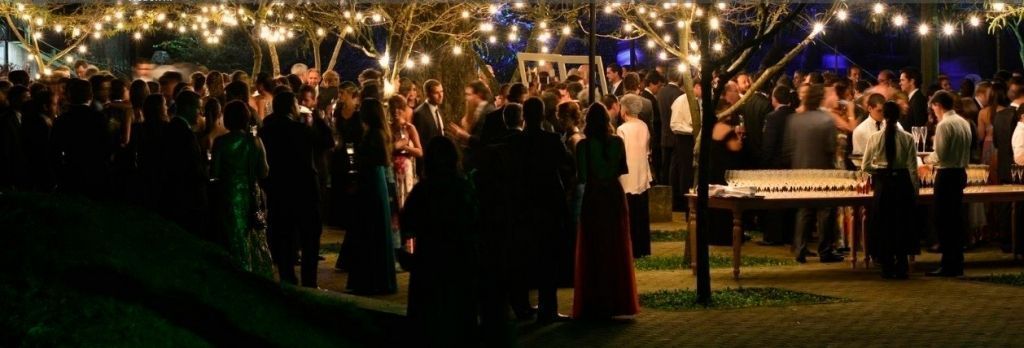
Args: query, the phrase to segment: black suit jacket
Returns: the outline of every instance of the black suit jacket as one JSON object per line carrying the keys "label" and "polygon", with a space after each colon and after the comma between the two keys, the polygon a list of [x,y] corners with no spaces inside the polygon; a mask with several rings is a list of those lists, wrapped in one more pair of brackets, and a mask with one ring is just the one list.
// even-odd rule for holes
{"label": "black suit jacket", "polygon": [[641,89],[640,95],[649,101],[652,106],[652,114],[649,123],[649,131],[651,135],[651,144],[657,144],[661,141],[662,133],[662,120],[660,109],[660,104],[656,96],[645,89]]}
{"label": "black suit jacket", "polygon": [[413,118],[413,124],[420,136],[421,141],[424,145],[428,144],[432,138],[442,135],[442,128],[444,125],[438,125],[435,120],[430,110],[428,103],[424,102],[415,110]]}
{"label": "black suit jacket", "polygon": [[677,86],[673,84],[666,84],[661,87],[657,94],[657,106],[660,113],[659,115],[661,124],[661,137],[659,141],[661,146],[668,148],[674,147],[675,141],[670,126],[672,110],[671,106],[679,96],[683,95],[683,91]]}
{"label": "black suit jacket", "polygon": [[766,116],[772,112],[771,102],[765,94],[758,92],[750,92],[753,93],[741,108],[740,112],[744,117],[746,132],[744,142],[744,151],[751,164],[755,166],[759,159],[763,158],[761,152],[763,149],[763,133]]}
{"label": "black suit jacket", "polygon": [[909,105],[910,107],[908,115],[900,119],[900,122],[904,129],[911,129],[911,127],[917,127],[926,126],[929,114],[927,103],[927,98],[924,94],[924,91],[919,89],[909,100]]}
{"label": "black suit jacket", "polygon": [[258,133],[263,142],[266,150],[269,174],[266,180],[269,201],[272,205],[276,202],[292,204],[302,204],[291,209],[306,209],[312,204],[316,204],[316,200],[318,187],[313,159],[314,147],[312,132],[306,125],[294,120],[287,115],[280,115],[272,114],[263,119],[263,126]]}
{"label": "black suit jacket", "polygon": [[617,97],[621,97],[625,94],[624,85],[624,84],[621,80],[616,88],[613,83],[609,83],[609,87],[613,89],[612,93]]}
{"label": "black suit jacket", "polygon": [[164,184],[162,188],[164,193],[161,211],[172,214],[188,211],[204,211],[207,202],[206,191],[207,177],[204,166],[205,156],[200,147],[199,143],[187,121],[179,117],[175,117],[166,125],[162,139],[164,148],[163,155]]}
{"label": "black suit jacket", "polygon": [[54,151],[58,158],[59,189],[63,192],[82,194],[95,198],[103,196],[106,191],[111,149],[109,145],[109,136],[107,130],[107,121],[103,114],[86,105],[72,105],[67,112],[63,114],[55,121],[52,133],[52,138]]}
{"label": "black suit jacket", "polygon": [[1015,128],[1014,116],[1015,112],[1013,108],[1007,108],[1002,111],[997,112],[992,116],[993,132],[993,147],[997,149],[997,176],[1000,182],[1007,183],[1011,181],[1011,167],[1013,162],[1012,143],[1012,135]]}
{"label": "black suit jacket", "polygon": [[781,107],[765,116],[763,134],[763,147],[761,163],[764,168],[781,169],[787,168],[783,160],[782,149],[788,121],[790,117],[794,112],[794,108],[787,106],[781,106]]}

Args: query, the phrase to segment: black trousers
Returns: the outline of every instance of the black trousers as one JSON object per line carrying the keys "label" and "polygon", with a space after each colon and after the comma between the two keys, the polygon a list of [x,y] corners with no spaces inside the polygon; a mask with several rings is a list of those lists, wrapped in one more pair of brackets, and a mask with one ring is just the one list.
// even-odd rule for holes
{"label": "black trousers", "polygon": [[282,283],[293,284],[300,284],[294,269],[298,249],[304,256],[301,260],[301,285],[305,287],[317,287],[317,274],[318,258],[322,228],[316,197],[311,197],[309,202],[291,200],[273,199],[274,194],[268,194],[268,239],[273,260],[277,268]]}
{"label": "black trousers", "polygon": [[649,196],[646,191],[640,194],[626,194],[627,202],[629,213],[630,234],[634,259],[651,255],[651,238],[649,212]]}
{"label": "black trousers", "polygon": [[946,271],[958,272],[963,270],[963,263],[964,257],[963,250],[966,231],[964,221],[963,194],[966,184],[966,171],[962,168],[943,168],[938,170],[936,175],[934,192],[936,219],[936,230],[942,252],[941,267]]}
{"label": "black trousers", "polygon": [[685,198],[685,196],[693,185],[693,170],[694,148],[695,144],[693,135],[687,134],[674,134],[675,146],[671,152],[670,185],[672,186],[674,206],[679,210],[683,211],[687,211],[688,202]]}
{"label": "black trousers", "polygon": [[825,254],[832,250],[836,240],[837,218],[835,208],[801,208],[797,210],[796,221],[796,228],[793,237],[793,248],[796,255],[807,250],[807,240],[811,238],[812,231],[816,226],[820,240],[818,247],[819,254]]}
{"label": "black trousers", "polygon": [[672,146],[663,146],[659,144],[657,147],[660,148],[660,158],[655,157],[654,161],[660,161],[661,166],[657,175],[659,175],[658,184],[661,185],[671,185],[672,180],[671,180],[673,148]]}

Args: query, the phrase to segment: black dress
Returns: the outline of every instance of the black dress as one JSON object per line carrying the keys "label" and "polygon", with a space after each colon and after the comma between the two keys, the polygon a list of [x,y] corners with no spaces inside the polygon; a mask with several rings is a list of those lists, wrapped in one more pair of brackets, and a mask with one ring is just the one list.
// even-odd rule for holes
{"label": "black dress", "polygon": [[[722,140],[712,140],[710,149],[710,159],[708,167],[708,179],[710,184],[726,185],[725,175],[726,171],[740,169],[741,167],[743,153],[739,151],[731,151],[727,146],[728,140],[732,137],[732,132]],[[728,211],[715,209],[708,212],[709,219],[711,220],[711,231],[709,242],[712,245],[718,245],[727,246],[732,245],[732,239],[733,215]]]}

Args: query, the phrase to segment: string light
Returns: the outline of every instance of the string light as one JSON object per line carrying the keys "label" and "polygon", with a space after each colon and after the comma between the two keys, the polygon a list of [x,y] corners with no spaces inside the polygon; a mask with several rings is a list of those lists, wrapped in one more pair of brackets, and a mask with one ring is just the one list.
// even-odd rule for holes
{"label": "string light", "polygon": [[718,18],[711,18],[709,21],[709,28],[712,30],[718,30],[720,26],[720,23]]}
{"label": "string light", "polygon": [[1004,2],[994,2],[990,5],[992,6],[992,10],[999,12],[1000,12],[1004,11],[1006,7]]}
{"label": "string light", "polygon": [[660,60],[667,60],[668,58],[668,56],[666,52],[663,51],[658,54],[659,61]]}
{"label": "string light", "polygon": [[841,21],[843,21],[847,20],[848,16],[848,12],[844,9],[839,9],[836,14],[836,18]]}
{"label": "string light", "polygon": [[548,22],[546,21],[543,21],[539,22],[539,28],[543,29],[547,29],[548,27]]}
{"label": "string light", "polygon": [[926,24],[923,23],[918,26],[918,33],[922,36],[924,36],[928,34],[930,29],[929,28],[927,24]]}
{"label": "string light", "polygon": [[431,62],[430,57],[424,54],[420,58],[420,64],[423,65],[427,65]]}
{"label": "string light", "polygon": [[457,56],[461,55],[463,51],[462,47],[458,46],[454,46],[452,49],[452,54]]}
{"label": "string light", "polygon": [[663,41],[666,42],[671,42],[672,36],[668,34],[665,34],[662,38]]}
{"label": "string light", "polygon": [[546,46],[541,46],[540,50],[542,54],[543,53],[549,53],[549,48]]}
{"label": "string light", "polygon": [[386,68],[387,67],[388,67],[390,61],[389,54],[386,52],[385,52],[378,61],[381,66]]}
{"label": "string light", "polygon": [[133,38],[136,40],[140,40],[142,39],[142,35],[141,32],[136,32],[133,34]]}
{"label": "string light", "polygon": [[563,26],[561,31],[562,35],[566,35],[567,36],[572,34],[572,30],[570,26],[566,25],[564,26]]}
{"label": "string light", "polygon": [[683,73],[687,72],[687,64],[683,63],[679,63],[677,69],[678,71]]}
{"label": "string light", "polygon": [[655,21],[655,26],[658,28],[660,28],[664,26],[664,22],[661,20],[659,19]]}
{"label": "string light", "polygon": [[712,45],[712,49],[717,52],[721,52],[723,50],[723,46],[721,43],[717,43],[717,42]]}
{"label": "string light", "polygon": [[464,19],[467,19],[471,16],[470,15],[469,11],[463,10],[461,13],[461,17]]}
{"label": "string light", "polygon": [[491,44],[496,44],[497,42],[497,37],[493,35],[491,35],[490,37],[489,35],[488,42]]}
{"label": "string light", "polygon": [[42,33],[37,31],[32,34],[33,39],[35,39],[37,40],[42,38]]}
{"label": "string light", "polygon": [[65,62],[70,64],[70,63],[74,62],[74,57],[70,55],[69,55],[64,58]]}
{"label": "string light", "polygon": [[612,9],[611,5],[607,5],[603,8],[603,12],[606,14],[611,14],[613,11],[613,7]]}
{"label": "string light", "polygon": [[646,43],[647,48],[652,49],[656,47],[656,43],[651,39],[648,39]]}
{"label": "string light", "polygon": [[728,5],[724,2],[720,2],[718,3],[717,4],[717,8],[718,6],[719,10],[725,10],[727,6]]}
{"label": "string light", "polygon": [[378,13],[374,13],[371,17],[374,23],[379,23],[383,20],[382,15]]}
{"label": "string light", "polygon": [[54,27],[54,31],[58,33],[60,33],[62,32],[64,28],[63,25],[59,24],[56,24]]}
{"label": "string light", "polygon": [[820,22],[816,22],[813,26],[811,37],[816,36],[822,33],[824,33],[823,32],[825,28],[824,24]]}
{"label": "string light", "polygon": [[972,15],[969,19],[969,23],[972,27],[976,27],[980,26],[981,22],[979,18],[980,17],[974,16]]}
{"label": "string light", "polygon": [[317,28],[316,31],[316,35],[320,37],[324,37],[326,34],[324,29],[322,28]]}
{"label": "string light", "polygon": [[410,59],[407,59],[404,64],[405,68],[409,68],[410,69],[415,67],[415,63]]}
{"label": "string light", "polygon": [[897,27],[901,27],[906,24],[906,18],[902,15],[897,14],[899,15],[894,16],[893,19],[893,25]]}
{"label": "string light", "polygon": [[508,39],[510,42],[514,42],[518,41],[518,34],[514,33],[516,32],[512,32],[508,34]]}
{"label": "string light", "polygon": [[950,23],[945,23],[942,29],[943,33],[945,36],[949,36],[953,35],[955,30],[954,26]]}
{"label": "string light", "polygon": [[632,32],[633,28],[633,26],[632,24],[627,22],[628,23],[624,23],[622,28],[623,32],[628,33]]}
{"label": "string light", "polygon": [[483,22],[485,23],[481,23],[480,26],[479,30],[483,32],[490,32],[494,30],[494,26],[492,23],[488,22]]}
{"label": "string light", "polygon": [[676,25],[678,29],[684,29],[686,26],[686,22],[682,20],[678,20],[680,21],[677,21]]}
{"label": "string light", "polygon": [[885,5],[882,3],[875,3],[873,6],[873,11],[874,13],[879,15],[884,13],[886,8],[885,9]]}
{"label": "string light", "polygon": [[43,26],[45,23],[43,18],[41,17],[36,17],[34,22],[36,26]]}

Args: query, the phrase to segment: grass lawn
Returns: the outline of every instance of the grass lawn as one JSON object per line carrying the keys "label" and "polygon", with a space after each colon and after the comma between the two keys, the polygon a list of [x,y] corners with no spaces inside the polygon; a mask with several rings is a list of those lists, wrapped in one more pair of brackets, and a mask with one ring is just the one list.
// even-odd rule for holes
{"label": "grass lawn", "polygon": [[968,278],[970,280],[986,282],[1013,286],[1024,287],[1024,273],[1019,273],[1017,274],[995,274],[987,276],[980,277],[976,277]]}
{"label": "grass lawn", "polygon": [[[715,309],[722,309],[773,306],[783,306],[846,302],[846,299],[800,292],[777,288],[754,288],[726,289],[713,291],[712,298],[712,304],[706,308]],[[641,307],[666,310],[687,310],[706,309],[696,302],[696,292],[692,290],[658,290],[660,291],[641,293],[639,296]]]}
{"label": "grass lawn", "polygon": [[[684,264],[683,256],[675,255],[677,256],[649,256],[634,260],[635,268],[642,271],[690,269],[689,261]],[[741,255],[741,265],[744,267],[769,266],[779,266],[794,265],[797,263],[793,259],[763,256]],[[732,255],[710,254],[709,259],[711,268],[732,268]]]}

